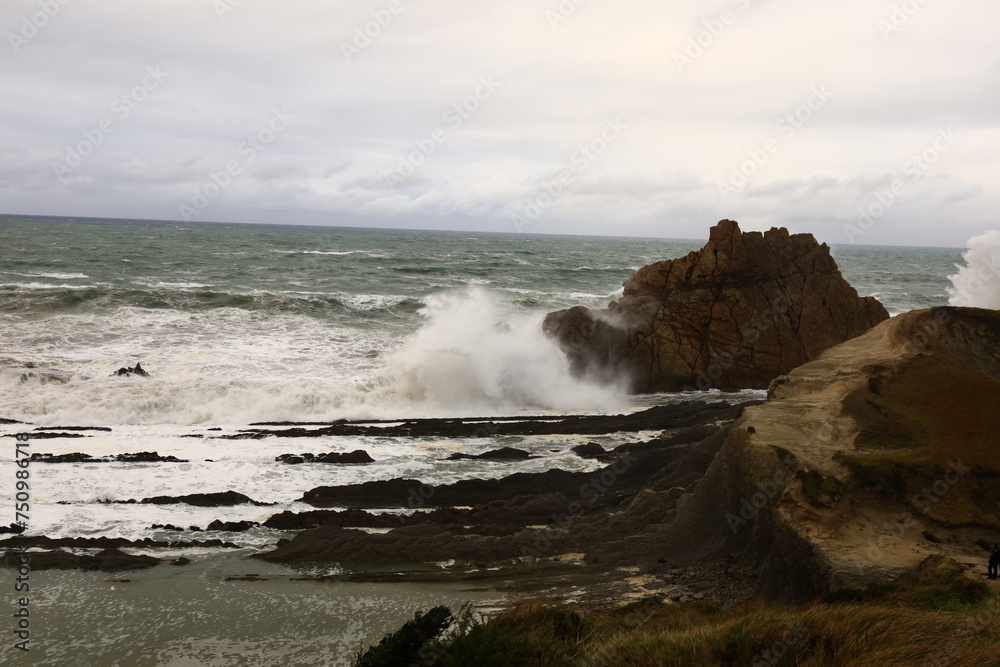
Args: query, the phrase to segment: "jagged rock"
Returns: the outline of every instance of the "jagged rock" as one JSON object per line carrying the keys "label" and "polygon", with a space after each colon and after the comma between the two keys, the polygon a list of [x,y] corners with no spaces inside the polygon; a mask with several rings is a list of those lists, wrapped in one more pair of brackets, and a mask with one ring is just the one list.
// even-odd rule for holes
{"label": "jagged rock", "polygon": [[555,338],[567,355],[576,374],[604,381],[627,381],[635,393],[705,389],[766,388],[772,379],[818,356],[825,349],[859,335],[889,317],[885,309],[872,297],[861,298],[842,277],[826,245],[817,243],[811,234],[790,235],[784,228],[742,233],[735,221],[723,220],[712,228],[707,246],[682,258],[660,262],[641,268],[624,283],[623,298],[596,312],[580,306],[551,313],[544,319],[543,331]]}
{"label": "jagged rock", "polygon": [[19,534],[25,532],[25,527],[12,522],[9,526],[4,526],[0,525],[0,534]]}
{"label": "jagged rock", "polygon": [[130,377],[134,375],[142,377],[150,377],[149,373],[143,369],[139,362],[133,367],[121,367],[111,375]]}

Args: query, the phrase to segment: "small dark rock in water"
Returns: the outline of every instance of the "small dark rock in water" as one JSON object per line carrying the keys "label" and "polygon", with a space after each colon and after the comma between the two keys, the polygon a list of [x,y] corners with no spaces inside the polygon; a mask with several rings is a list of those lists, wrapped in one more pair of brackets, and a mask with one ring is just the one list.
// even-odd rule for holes
{"label": "small dark rock in water", "polygon": [[186,565],[190,564],[192,561],[184,556],[173,559],[175,560],[170,561],[171,565],[179,566]]}
{"label": "small dark rock in water", "polygon": [[15,534],[19,534],[24,532],[25,527],[12,522],[9,527],[7,526],[0,526],[0,534],[10,533]]}
{"label": "small dark rock in water", "polygon": [[57,430],[64,431],[88,431],[92,430],[95,431],[110,432],[113,430],[109,427],[91,426],[45,426],[43,427],[36,427],[34,431],[53,431]]}
{"label": "small dark rock in water", "polygon": [[71,463],[94,462],[100,462],[100,460],[94,458],[87,454],[77,452],[58,455],[54,455],[50,453],[42,453],[36,452],[31,455],[30,460],[33,463]]}
{"label": "small dark rock in water", "polygon": [[184,528],[170,524],[153,524],[150,528],[153,530],[167,530],[172,531],[183,532]]}
{"label": "small dark rock in water", "polygon": [[499,449],[493,450],[477,455],[468,455],[457,453],[450,455],[447,460],[464,460],[468,459],[495,460],[525,460],[532,457],[529,452],[511,447],[504,447]]}
{"label": "small dark rock in water", "polygon": [[19,424],[23,424],[26,422],[23,422],[16,420],[4,418],[0,418],[0,424],[8,425]]}
{"label": "small dark rock in water", "polygon": [[30,372],[25,374],[21,374],[19,378],[19,384],[24,384],[35,378],[37,376],[32,372]]}
{"label": "small dark rock in water", "polygon": [[[72,438],[82,438],[93,437],[79,433],[61,432],[63,431],[55,432],[42,431],[44,432],[34,432],[29,435],[32,440],[43,439]],[[7,434],[7,437],[14,437],[14,434]]]}
{"label": "small dark rock in water", "polygon": [[275,458],[275,461],[282,462],[288,464],[300,464],[306,462],[315,463],[358,464],[373,463],[374,461],[366,451],[358,449],[348,453],[322,453],[318,454],[304,453],[299,455],[291,454],[284,454]]}
{"label": "small dark rock in water", "polygon": [[582,458],[590,458],[597,459],[605,456],[609,453],[598,443],[590,442],[585,444],[579,445],[572,448],[573,452]]}
{"label": "small dark rock in water", "polygon": [[130,377],[134,375],[142,377],[150,377],[147,371],[142,368],[140,363],[138,363],[133,367],[122,367],[113,373],[113,375],[120,376]]}
{"label": "small dark rock in water", "polygon": [[206,527],[206,530],[211,531],[218,531],[241,532],[246,531],[258,525],[257,523],[252,521],[226,522],[219,520],[215,520]]}
{"label": "small dark rock in water", "polygon": [[203,507],[231,506],[243,504],[263,505],[267,504],[255,501],[247,496],[233,491],[228,492],[201,494],[193,494],[175,497],[169,496],[160,496],[142,499],[140,503],[161,505],[168,504],[186,504]]}
{"label": "small dark rock in water", "polygon": [[110,462],[141,463],[163,462],[176,463],[187,463],[188,461],[179,459],[173,456],[161,456],[156,452],[147,452],[129,453],[97,458],[83,453],[77,452],[59,455],[54,455],[50,453],[40,453],[36,452],[31,455],[30,461],[41,463],[106,463]]}

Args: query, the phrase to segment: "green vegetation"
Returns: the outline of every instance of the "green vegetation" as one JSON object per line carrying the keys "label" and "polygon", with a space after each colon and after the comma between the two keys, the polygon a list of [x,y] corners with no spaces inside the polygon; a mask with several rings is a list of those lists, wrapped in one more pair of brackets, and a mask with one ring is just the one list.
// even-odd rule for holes
{"label": "green vegetation", "polygon": [[407,622],[396,632],[385,635],[381,641],[364,653],[357,656],[354,663],[355,667],[409,667],[413,664],[421,664],[418,660],[423,661],[432,660],[436,654],[434,642],[451,623],[454,617],[446,606],[436,606],[425,613],[417,612],[413,620]]}
{"label": "green vegetation", "polygon": [[726,665],[876,666],[913,664],[996,665],[1000,643],[1000,601],[986,582],[966,578],[959,563],[939,556],[926,560],[918,574],[883,586],[839,591],[822,600],[798,607],[784,607],[755,602],[727,609],[706,603],[669,604],[653,598],[616,609],[581,609],[538,602],[524,603],[486,622],[463,621],[444,638],[431,657],[414,665],[497,667],[509,666]]}

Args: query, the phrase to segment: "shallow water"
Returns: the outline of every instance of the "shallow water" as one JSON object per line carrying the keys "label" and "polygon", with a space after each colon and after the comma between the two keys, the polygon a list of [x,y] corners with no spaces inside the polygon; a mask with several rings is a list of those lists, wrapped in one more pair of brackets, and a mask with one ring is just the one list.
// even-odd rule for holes
{"label": "shallow water", "polygon": [[[0,664],[23,664],[68,667],[199,667],[348,665],[360,646],[368,646],[395,629],[417,612],[443,603],[456,611],[468,601],[479,611],[488,611],[503,604],[503,596],[451,584],[373,584],[276,580],[224,582],[226,576],[254,573],[264,576],[297,576],[294,570],[258,561],[246,561],[233,554],[208,556],[188,566],[162,565],[148,570],[115,574],[68,571],[39,571],[30,573],[30,650],[26,655],[13,647],[14,618],[5,613],[2,630],[7,646],[0,647]],[[11,570],[1,569],[0,589],[12,591],[14,575]]]}

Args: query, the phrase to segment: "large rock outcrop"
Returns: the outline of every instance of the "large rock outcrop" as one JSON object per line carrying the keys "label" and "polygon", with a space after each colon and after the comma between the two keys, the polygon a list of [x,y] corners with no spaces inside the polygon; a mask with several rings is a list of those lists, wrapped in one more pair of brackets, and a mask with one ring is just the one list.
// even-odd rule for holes
{"label": "large rock outcrop", "polygon": [[811,234],[790,235],[785,228],[773,228],[765,233],[740,231],[737,222],[725,219],[712,228],[707,246],[684,257],[642,267],[625,282],[621,300],[598,312],[580,306],[547,315],[543,330],[555,338],[568,356],[575,373],[601,381],[627,381],[632,391],[639,393],[691,389],[766,388],[771,380],[818,356],[823,350],[859,335],[890,316],[874,297],[861,298],[842,276],[826,244],[818,244]]}
{"label": "large rock outcrop", "polygon": [[636,551],[673,565],[726,556],[758,574],[757,595],[796,603],[841,588],[885,582],[915,569],[928,555],[943,554],[983,568],[986,554],[979,546],[1000,532],[1000,438],[993,423],[1000,410],[1000,311],[945,307],[909,312],[878,325],[864,335],[827,350],[815,360],[774,381],[767,403],[747,408],[733,424],[705,475],[679,499],[653,485],[626,507],[617,523],[654,512],[642,530],[593,546],[590,557],[601,562],[634,563]]}

